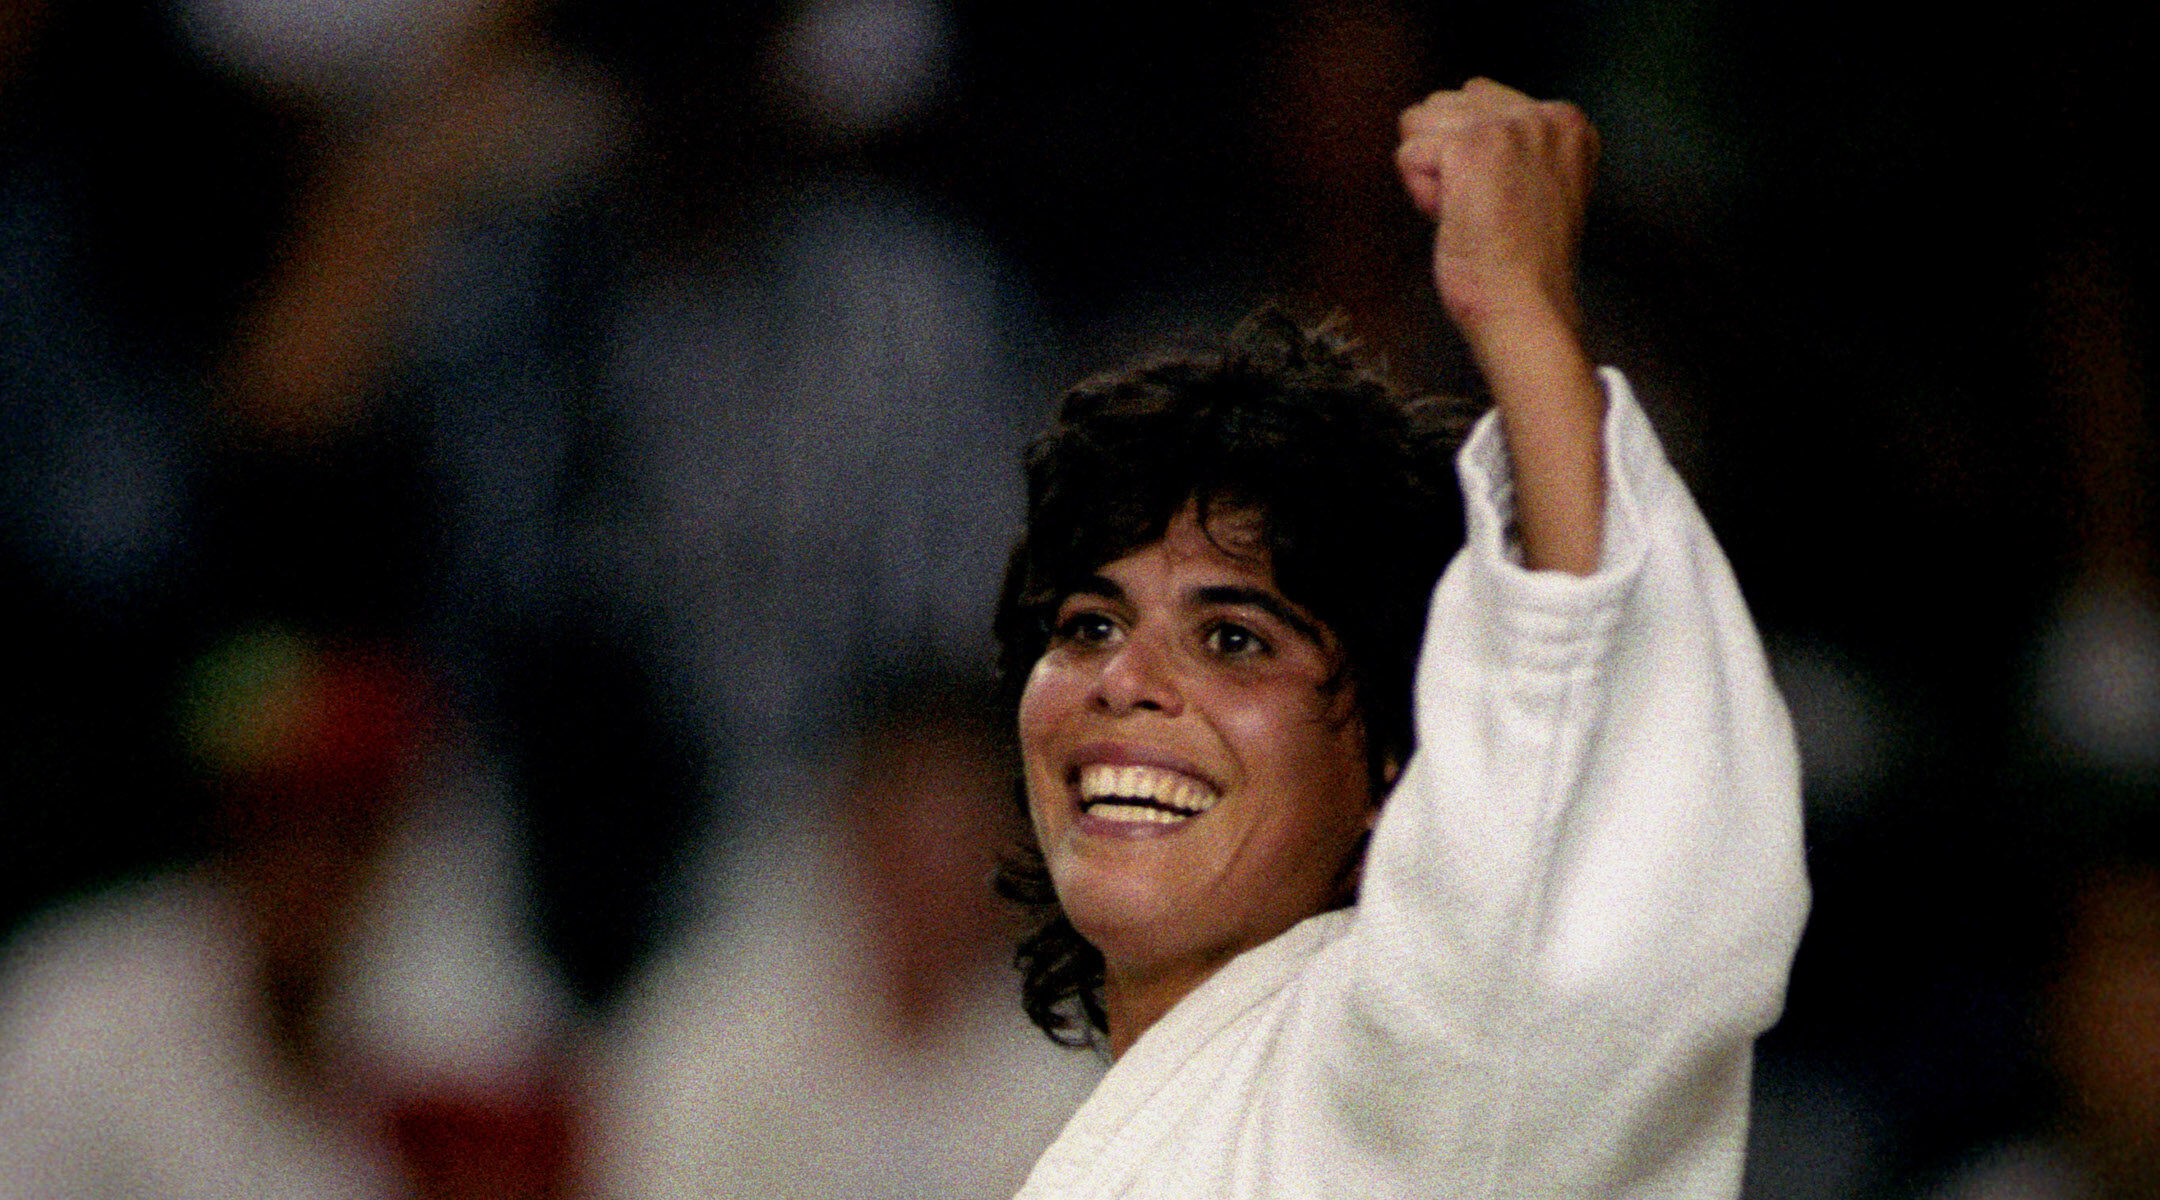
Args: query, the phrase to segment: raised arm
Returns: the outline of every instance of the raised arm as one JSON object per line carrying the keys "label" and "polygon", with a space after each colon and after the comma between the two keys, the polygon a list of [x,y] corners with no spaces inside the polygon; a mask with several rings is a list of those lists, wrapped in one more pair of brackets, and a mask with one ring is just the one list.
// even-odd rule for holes
{"label": "raised arm", "polygon": [[[1316,1055],[1342,1100],[1341,1137],[1357,1144],[1374,1128],[1433,1149],[1414,1164],[1421,1177],[1468,1180],[1459,1195],[1557,1200],[1728,1200],[1739,1191],[1753,1039],[1776,1018],[1806,907],[1796,750],[1752,622],[1723,554],[1618,372],[1592,373],[1573,334],[1572,257],[1594,144],[1579,113],[1479,82],[1412,109],[1400,161],[1419,205],[1438,217],[1435,276],[1494,388],[1499,428],[1482,423],[1461,455],[1468,541],[1437,587],[1418,673],[1416,751],[1386,804],[1370,845],[1342,994],[1349,1021]],[[1524,552],[1519,566],[1504,550],[1510,524]]]}
{"label": "raised arm", "polygon": [[1495,398],[1513,462],[1519,536],[1526,566],[1588,575],[1598,567],[1603,527],[1602,391],[1576,336],[1575,255],[1597,150],[1597,135],[1579,110],[1565,102],[1542,102],[1487,79],[1473,79],[1461,90],[1436,93],[1403,113],[1396,162],[1415,204],[1436,222],[1433,277],[1447,312],[1464,334]]}

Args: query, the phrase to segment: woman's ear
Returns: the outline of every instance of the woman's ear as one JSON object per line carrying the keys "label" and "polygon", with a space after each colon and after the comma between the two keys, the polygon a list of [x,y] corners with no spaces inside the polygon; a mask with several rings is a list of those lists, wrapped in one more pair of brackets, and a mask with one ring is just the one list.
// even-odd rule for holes
{"label": "woman's ear", "polygon": [[1384,805],[1385,798],[1400,777],[1402,766],[1400,759],[1392,754],[1383,759],[1380,773],[1381,787],[1368,806],[1364,819],[1366,828],[1369,832],[1376,827]]}

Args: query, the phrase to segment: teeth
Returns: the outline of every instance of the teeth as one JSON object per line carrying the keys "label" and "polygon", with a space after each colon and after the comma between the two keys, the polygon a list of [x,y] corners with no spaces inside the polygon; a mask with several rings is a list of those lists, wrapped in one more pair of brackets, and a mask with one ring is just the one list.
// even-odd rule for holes
{"label": "teeth", "polygon": [[1174,824],[1190,819],[1191,814],[1174,813],[1160,808],[1111,802],[1102,802],[1089,806],[1089,815],[1113,821],[1147,823]]}
{"label": "teeth", "polygon": [[[1211,809],[1220,797],[1211,788],[1189,776],[1157,767],[1135,765],[1119,766],[1099,764],[1084,767],[1080,774],[1080,792],[1083,803],[1095,814],[1121,820],[1157,820],[1170,823]],[[1117,801],[1138,801],[1144,803],[1113,803]],[[1141,812],[1147,816],[1127,815]]]}

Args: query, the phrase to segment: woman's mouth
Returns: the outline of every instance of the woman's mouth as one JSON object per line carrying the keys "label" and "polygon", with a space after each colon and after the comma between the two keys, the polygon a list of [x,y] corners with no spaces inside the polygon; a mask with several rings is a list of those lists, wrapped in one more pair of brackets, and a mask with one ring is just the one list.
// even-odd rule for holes
{"label": "woman's mouth", "polygon": [[1221,799],[1220,793],[1206,783],[1179,772],[1148,765],[1089,764],[1078,769],[1079,807],[1084,814],[1098,820],[1163,825],[1179,824],[1211,809]]}

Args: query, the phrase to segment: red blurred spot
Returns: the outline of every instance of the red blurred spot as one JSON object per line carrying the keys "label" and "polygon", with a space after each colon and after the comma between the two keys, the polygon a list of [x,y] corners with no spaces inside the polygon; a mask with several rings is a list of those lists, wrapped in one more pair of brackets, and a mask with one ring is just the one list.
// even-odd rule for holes
{"label": "red blurred spot", "polygon": [[555,1088],[543,1088],[536,1095],[521,1096],[444,1093],[423,1094],[395,1108],[391,1118],[393,1139],[409,1176],[421,1196],[441,1200],[530,1200],[568,1195],[575,1165],[574,1123],[569,1105]]}

